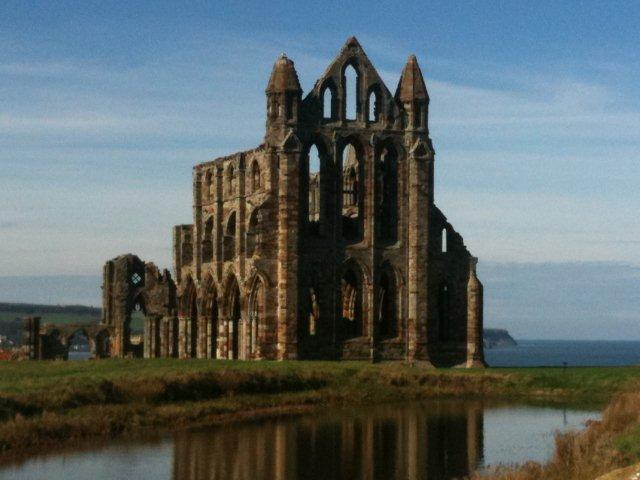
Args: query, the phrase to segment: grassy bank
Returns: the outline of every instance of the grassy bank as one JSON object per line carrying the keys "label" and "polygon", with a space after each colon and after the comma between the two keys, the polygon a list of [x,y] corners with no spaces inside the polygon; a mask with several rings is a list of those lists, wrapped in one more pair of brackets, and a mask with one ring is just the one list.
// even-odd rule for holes
{"label": "grassy bank", "polygon": [[[584,431],[564,433],[556,436],[556,448],[554,456],[551,461],[544,465],[530,463],[514,469],[508,469],[484,476],[476,476],[476,480],[578,480],[595,479],[611,471],[640,461],[640,391],[630,391],[617,394],[604,410],[601,421],[593,422]],[[632,476],[626,475],[625,479]]]}
{"label": "grassy bank", "polygon": [[210,424],[234,419],[303,411],[322,405],[352,405],[440,396],[473,397],[568,402],[607,403],[614,393],[626,389],[640,378],[640,368],[542,368],[463,370],[435,370],[400,364],[372,364],[357,362],[227,362],[223,361],[158,359],[154,360],[110,360],[83,362],[24,362],[0,364],[0,461],[54,446],[82,441],[89,438],[109,438],[121,435],[138,435],[146,432]]}

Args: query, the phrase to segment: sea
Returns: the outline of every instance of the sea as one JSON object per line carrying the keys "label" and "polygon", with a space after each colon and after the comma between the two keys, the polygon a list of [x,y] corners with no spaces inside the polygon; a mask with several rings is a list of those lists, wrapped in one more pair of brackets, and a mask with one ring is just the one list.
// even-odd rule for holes
{"label": "sea", "polygon": [[640,365],[640,341],[582,341],[560,340],[517,340],[517,346],[503,347],[485,349],[485,361],[492,367],[526,367],[549,366],[559,367],[596,366],[621,366]]}

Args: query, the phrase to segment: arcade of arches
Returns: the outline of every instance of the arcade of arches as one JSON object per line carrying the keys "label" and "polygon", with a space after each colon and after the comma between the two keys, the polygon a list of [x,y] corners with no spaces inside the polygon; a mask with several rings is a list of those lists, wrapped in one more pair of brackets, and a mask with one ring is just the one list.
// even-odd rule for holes
{"label": "arcade of arches", "polygon": [[277,59],[266,89],[267,118],[264,142],[258,147],[196,165],[193,174],[194,214],[192,223],[173,227],[174,276],[130,254],[108,261],[104,269],[103,300],[103,324],[111,329],[110,355],[121,356],[136,355],[134,311],[142,317],[142,354],[147,357],[215,358],[244,360],[318,358],[416,361],[437,366],[482,366],[482,285],[476,276],[476,260],[434,201],[434,152],[428,122],[429,97],[417,59],[410,55],[394,94],[389,91],[357,40],[352,36],[304,98],[293,62],[283,54]]}

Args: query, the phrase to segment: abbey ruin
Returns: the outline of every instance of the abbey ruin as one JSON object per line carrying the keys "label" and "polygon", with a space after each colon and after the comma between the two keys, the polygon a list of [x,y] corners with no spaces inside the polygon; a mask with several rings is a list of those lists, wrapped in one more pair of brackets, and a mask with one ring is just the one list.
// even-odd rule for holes
{"label": "abbey ruin", "polygon": [[[470,255],[461,238],[434,203],[434,152],[428,129],[429,96],[415,56],[409,57],[394,95],[390,93],[356,39],[351,38],[304,98],[293,62],[283,54],[276,61],[266,88],[267,120],[262,146],[196,165],[193,170],[193,223],[173,227],[174,276],[130,254],[109,260],[104,267],[103,324],[110,329],[109,355],[119,357],[140,353],[147,357],[253,359],[350,359],[419,361],[429,366],[484,366],[482,343],[482,286],[476,275],[476,259]],[[136,310],[145,315],[142,347],[131,341],[131,316]]]}

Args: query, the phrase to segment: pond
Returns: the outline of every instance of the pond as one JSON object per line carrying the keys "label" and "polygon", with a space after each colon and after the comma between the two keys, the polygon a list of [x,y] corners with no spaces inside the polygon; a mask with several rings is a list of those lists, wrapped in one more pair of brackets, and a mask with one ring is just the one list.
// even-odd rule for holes
{"label": "pond", "polygon": [[457,478],[492,465],[521,463],[528,460],[545,461],[553,455],[555,432],[583,428],[586,420],[599,418],[598,410],[506,404],[490,404],[479,401],[439,400],[416,403],[393,404],[355,409],[326,410],[310,415],[228,424],[201,430],[186,431],[154,441],[116,442],[108,446],[35,458],[0,470],[0,479],[22,480],[59,479],[71,480],[162,479],[183,480],[279,480],[380,479],[443,480]]}

